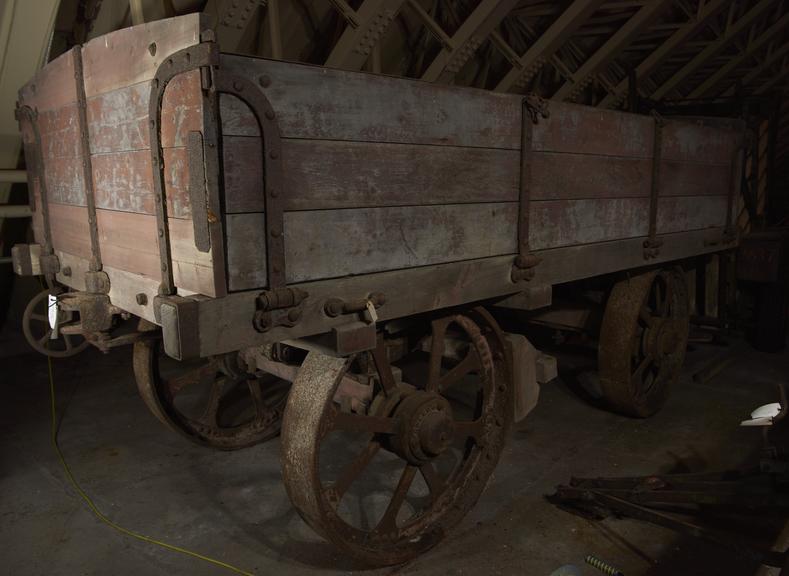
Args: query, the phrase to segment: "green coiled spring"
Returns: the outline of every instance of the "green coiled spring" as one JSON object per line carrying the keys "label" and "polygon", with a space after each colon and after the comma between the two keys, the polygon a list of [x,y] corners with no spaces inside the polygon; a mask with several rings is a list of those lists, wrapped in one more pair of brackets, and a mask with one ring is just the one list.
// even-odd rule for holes
{"label": "green coiled spring", "polygon": [[622,572],[600,559],[596,557],[591,555],[586,555],[585,562],[608,576],[625,576]]}

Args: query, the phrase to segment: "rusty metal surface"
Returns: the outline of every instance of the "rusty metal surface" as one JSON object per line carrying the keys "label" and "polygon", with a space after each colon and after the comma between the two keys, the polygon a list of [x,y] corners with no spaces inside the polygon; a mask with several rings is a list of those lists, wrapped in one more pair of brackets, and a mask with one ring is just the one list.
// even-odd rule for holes
{"label": "rusty metal surface", "polygon": [[678,379],[686,349],[689,330],[688,300],[682,272],[672,270],[659,271],[654,270],[629,277],[617,283],[612,290],[607,303],[601,328],[598,352],[600,382],[605,398],[615,410],[631,416],[649,417],[660,409],[668,397],[670,387]]}
{"label": "rusty metal surface", "polygon": [[651,184],[650,194],[649,217],[649,226],[648,237],[644,244],[644,260],[653,259],[659,255],[661,242],[656,239],[657,234],[658,200],[661,184],[661,173],[663,152],[663,132],[665,121],[658,115],[654,113],[654,135]]}
{"label": "rusty metal surface", "polygon": [[[424,336],[429,353],[420,379],[409,373],[408,355],[398,360],[404,375],[401,383],[388,359],[386,343],[381,335],[374,351],[346,359],[310,352],[297,376],[290,395],[283,424],[283,477],[290,497],[300,514],[313,528],[355,559],[374,565],[390,565],[404,562],[438,543],[459,521],[478,499],[501,452],[510,422],[509,373],[503,336],[489,314],[480,307],[433,320]],[[396,459],[402,470],[380,518],[357,521],[343,515],[342,500],[368,493],[363,478],[369,467],[379,471],[379,452]],[[320,456],[334,434],[348,434],[359,439],[349,461],[337,463],[339,470],[329,482]],[[372,399],[354,412],[336,393],[345,374],[361,380],[373,389]],[[479,391],[479,403],[470,415],[463,415],[450,392],[456,387]],[[410,488],[419,473],[431,496],[404,517]],[[443,366],[449,338],[461,338],[467,347],[452,367]],[[439,465],[443,457],[452,456],[455,445],[464,446],[459,461],[449,474]]]}
{"label": "rusty metal surface", "polygon": [[75,319],[73,313],[66,311],[59,311],[59,330],[53,339],[48,316],[48,302],[50,291],[45,289],[32,299],[28,304],[23,314],[22,325],[24,336],[34,350],[49,357],[62,358],[73,356],[86,349],[91,344],[80,334],[69,331],[69,327],[80,324]]}
{"label": "rusty metal surface", "polygon": [[[287,390],[279,380],[248,373],[236,354],[206,359],[192,364],[179,364],[167,373],[162,372],[163,357],[160,338],[138,340],[134,343],[133,364],[137,387],[147,407],[167,427],[198,444],[226,450],[245,448],[272,438],[278,434]],[[150,332],[157,330],[157,326],[141,320],[139,331]],[[184,397],[193,402],[179,402]],[[229,412],[233,418],[226,417]]]}

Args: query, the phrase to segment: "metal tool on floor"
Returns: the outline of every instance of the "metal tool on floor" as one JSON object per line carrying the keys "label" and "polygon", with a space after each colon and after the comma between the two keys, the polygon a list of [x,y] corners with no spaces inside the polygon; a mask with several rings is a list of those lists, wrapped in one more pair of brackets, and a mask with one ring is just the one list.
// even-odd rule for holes
{"label": "metal tool on floor", "polygon": [[625,576],[622,572],[606,562],[592,555],[587,555],[585,558],[585,562],[589,565],[595,568],[607,576]]}
{"label": "metal tool on floor", "polygon": [[628,517],[653,523],[692,537],[700,538],[728,548],[768,566],[784,567],[789,557],[788,551],[780,552],[764,549],[745,543],[743,536],[705,525],[700,520],[701,516],[714,517],[724,512],[730,516],[733,512],[740,518],[758,519],[772,515],[785,517],[789,512],[789,447],[773,441],[779,428],[783,428],[789,420],[784,420],[789,408],[787,385],[779,385],[780,410],[773,404],[757,409],[743,425],[765,425],[765,447],[759,465],[751,469],[706,473],[691,473],[612,478],[571,478],[569,485],[560,485],[549,500],[565,510],[598,520],[609,516]]}

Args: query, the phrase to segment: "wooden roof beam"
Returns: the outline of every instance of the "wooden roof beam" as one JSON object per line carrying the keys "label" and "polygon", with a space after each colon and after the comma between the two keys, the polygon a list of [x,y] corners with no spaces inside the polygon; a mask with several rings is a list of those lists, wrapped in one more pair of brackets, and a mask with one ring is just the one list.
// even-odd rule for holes
{"label": "wooden roof beam", "polygon": [[[778,48],[774,49],[759,66],[753,69],[742,78],[741,83],[744,87],[750,84],[777,62],[779,61],[789,53],[789,41]],[[736,84],[733,84],[721,95],[726,96],[732,96],[736,90]]]}
{"label": "wooden roof beam", "polygon": [[785,63],[780,71],[760,86],[754,91],[754,95],[762,95],[766,93],[771,90],[774,86],[783,80],[789,73],[789,63]]}
{"label": "wooden roof beam", "polygon": [[518,87],[526,85],[543,64],[550,58],[591,15],[605,0],[575,0],[567,8],[518,60],[516,64],[495,87],[495,91],[506,92]]}
{"label": "wooden roof beam", "polygon": [[365,0],[356,12],[344,0],[331,0],[332,5],[341,13],[348,23],[342,35],[332,50],[324,65],[329,67],[353,70],[360,70],[367,61],[375,46],[387,30],[402,6],[405,0]]}
{"label": "wooden roof beam", "polygon": [[[666,59],[666,57],[699,31],[709,20],[715,16],[728,4],[729,0],[708,0],[707,2],[701,3],[695,17],[690,20],[670,36],[653,52],[636,67],[636,77],[640,84]],[[629,82],[625,78],[615,88],[613,92],[604,98],[599,105],[603,107],[614,107],[620,104],[626,96]]]}
{"label": "wooden roof beam", "polygon": [[777,21],[760,35],[754,37],[750,43],[742,52],[733,58],[727,58],[726,63],[689,94],[687,98],[702,98],[711,94],[714,89],[735,70],[755,54],[759,50],[765,46],[778,34],[784,31],[789,23],[789,13],[786,13]]}
{"label": "wooden roof beam", "polygon": [[575,99],[585,87],[593,80],[594,76],[610,63],[623,47],[629,44],[638,33],[651,23],[658,14],[669,6],[671,2],[655,1],[646,4],[634,15],[600,48],[574,73],[572,78],[567,80],[551,98],[558,100]]}
{"label": "wooden roof beam", "polygon": [[461,25],[456,32],[443,47],[422,76],[423,80],[429,81],[451,83],[455,76],[481,45],[490,35],[513,8],[518,4],[519,0],[483,0]]}
{"label": "wooden roof beam", "polygon": [[695,71],[710,58],[715,55],[732,41],[741,33],[746,30],[774,4],[776,0],[761,0],[741,17],[726,27],[721,35],[693,58],[659,87],[650,97],[655,100],[660,100],[677,88],[687,77]]}

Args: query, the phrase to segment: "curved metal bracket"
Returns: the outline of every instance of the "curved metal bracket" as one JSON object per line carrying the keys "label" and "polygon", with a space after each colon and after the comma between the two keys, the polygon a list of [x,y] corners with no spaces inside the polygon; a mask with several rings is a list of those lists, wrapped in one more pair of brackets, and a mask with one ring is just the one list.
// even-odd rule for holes
{"label": "curved metal bracket", "polygon": [[[158,243],[162,274],[161,293],[166,295],[175,294],[171,257],[169,230],[167,219],[167,207],[165,195],[165,181],[163,152],[161,142],[161,111],[163,98],[167,85],[178,75],[204,67],[216,67],[219,63],[219,51],[215,42],[204,42],[181,50],[167,57],[157,70],[154,78],[151,83],[151,91],[149,103],[149,121],[151,153],[153,174]],[[204,119],[208,116],[204,114]]]}
{"label": "curved metal bracket", "polygon": [[269,290],[284,288],[286,284],[284,234],[284,206],[282,200],[282,181],[281,140],[275,112],[269,101],[258,85],[246,78],[237,75],[220,73],[217,76],[215,82],[216,91],[237,97],[248,106],[257,120],[263,142],[262,151],[262,161],[265,168],[264,173],[265,214],[266,228],[266,260],[268,284]]}

